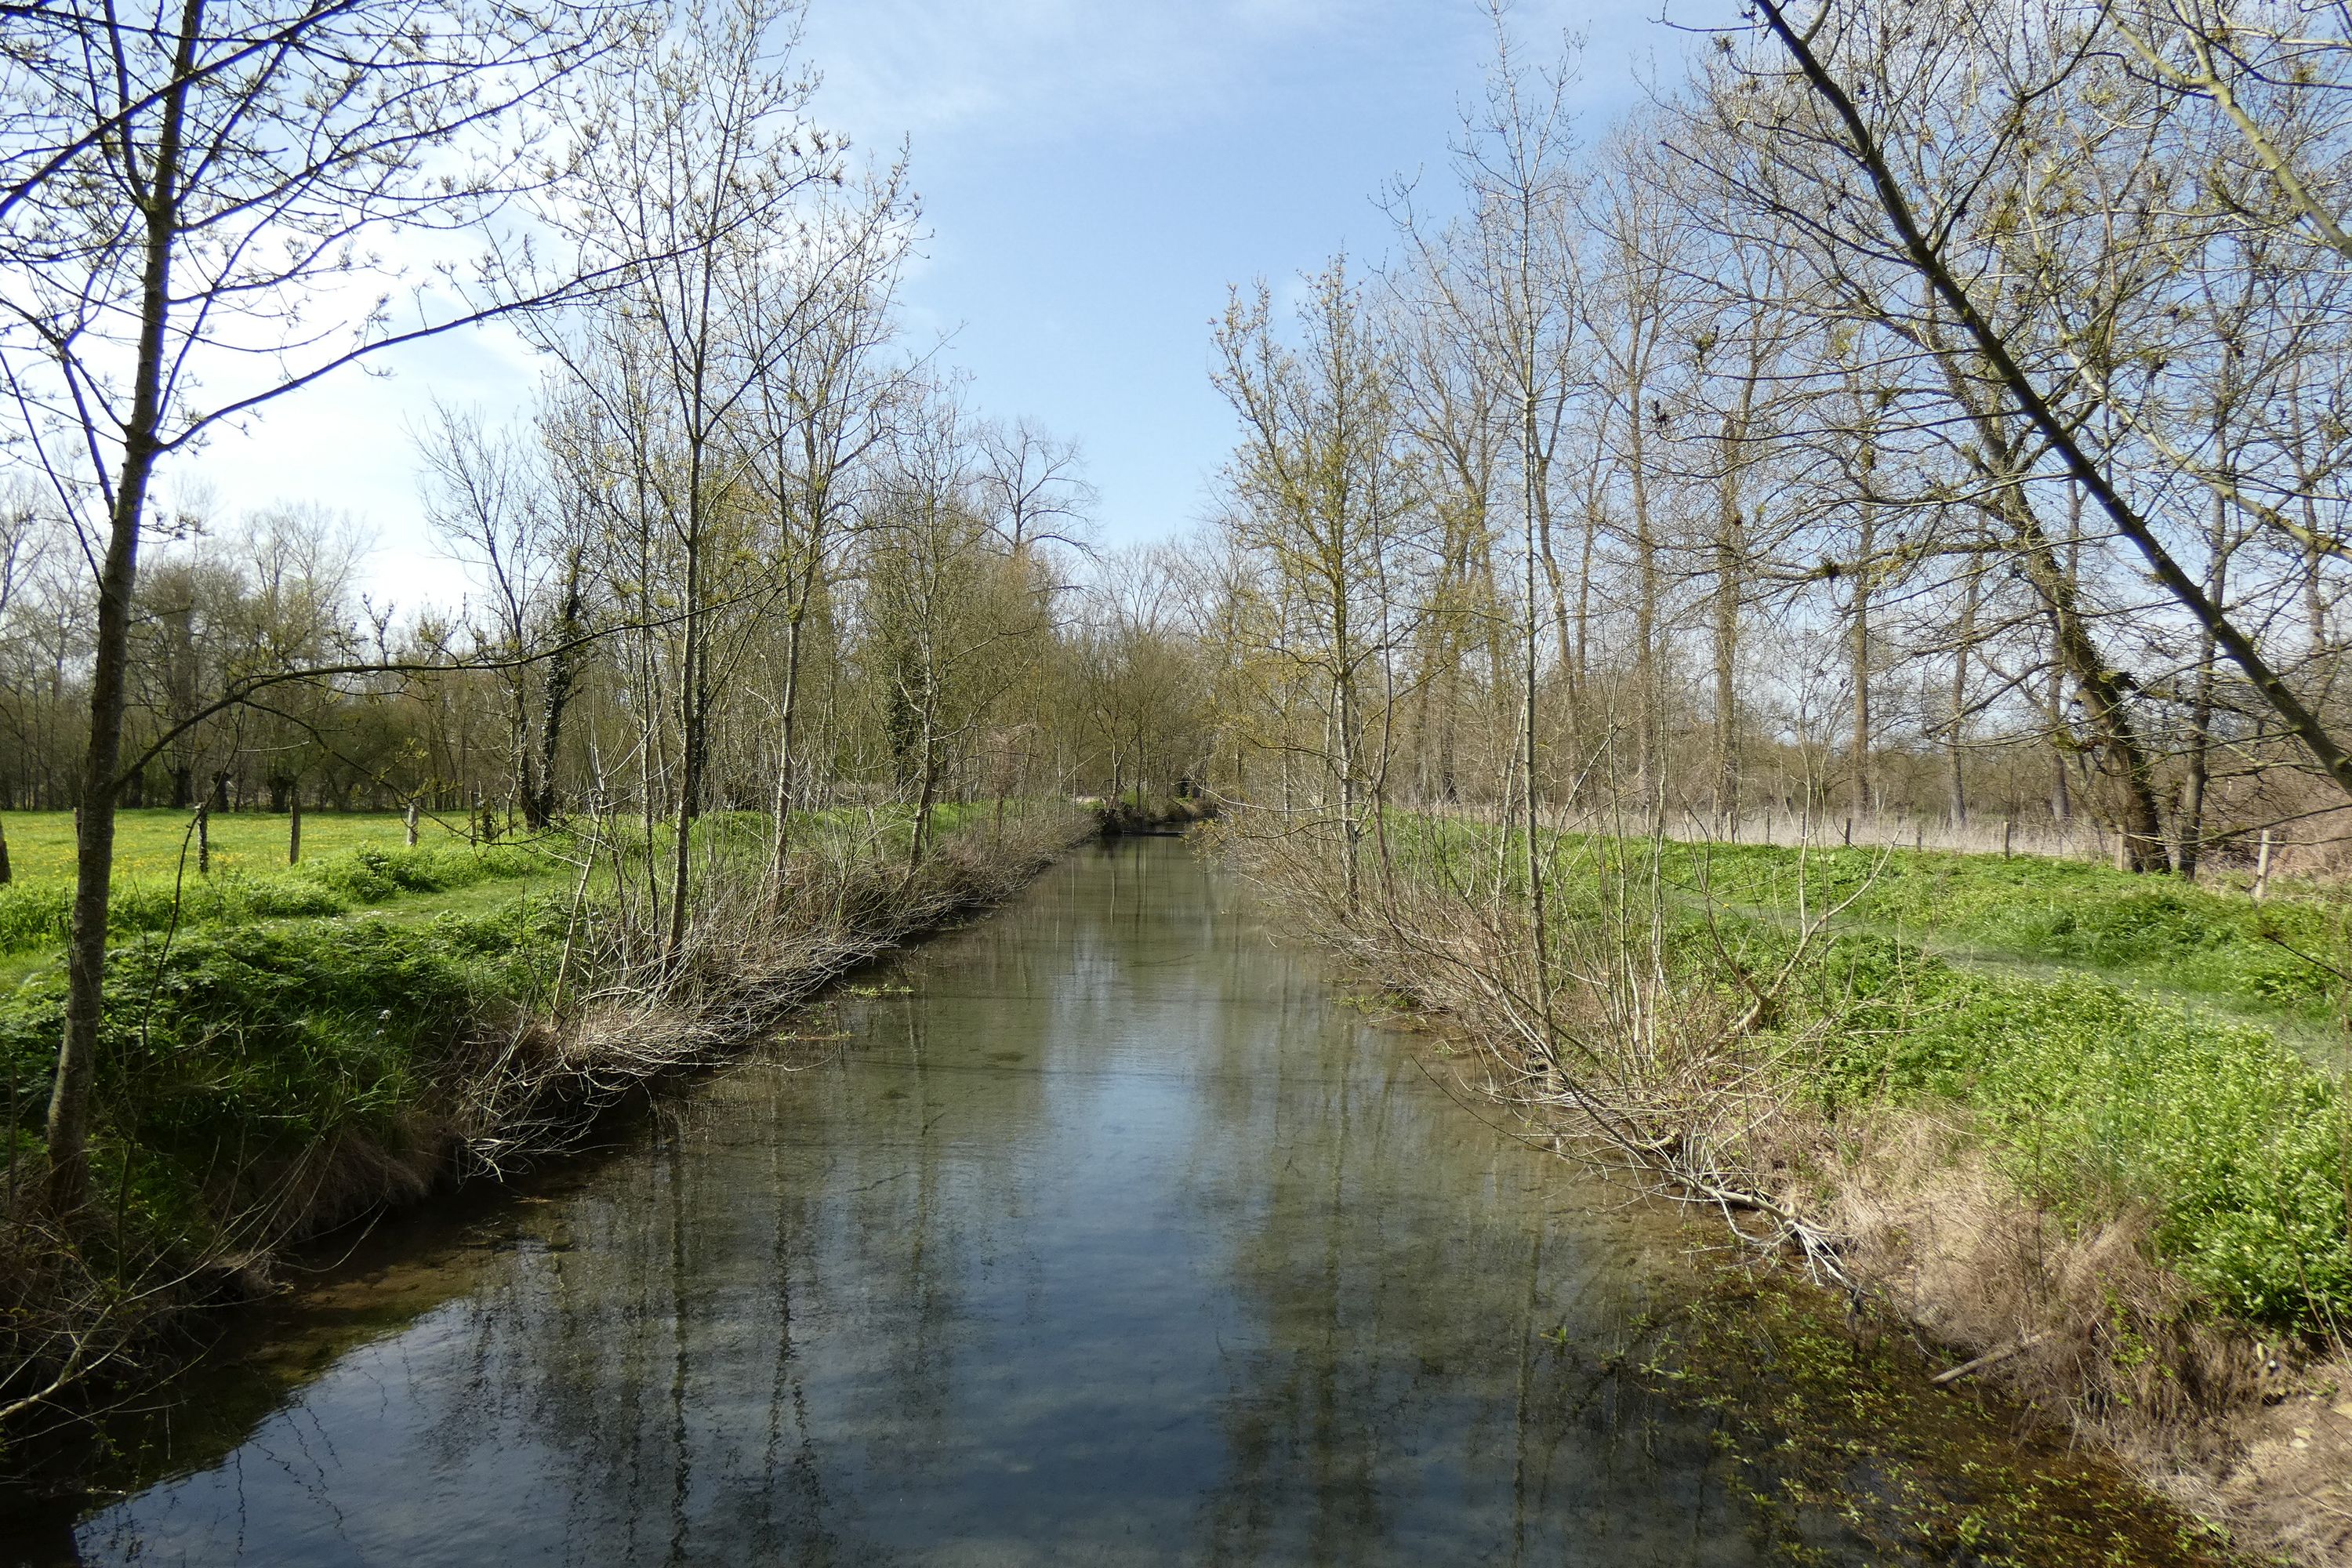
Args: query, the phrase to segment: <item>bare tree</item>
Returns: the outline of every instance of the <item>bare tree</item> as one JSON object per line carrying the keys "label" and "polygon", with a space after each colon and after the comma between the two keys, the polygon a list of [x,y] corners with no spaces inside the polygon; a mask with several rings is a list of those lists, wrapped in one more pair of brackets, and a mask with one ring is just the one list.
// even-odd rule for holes
{"label": "bare tree", "polygon": [[637,591],[650,594],[657,572],[677,608],[675,668],[668,673],[678,742],[667,941],[673,963],[683,954],[690,914],[694,823],[703,812],[710,761],[709,731],[726,604],[719,574],[751,523],[749,458],[735,432],[772,367],[804,327],[797,309],[745,310],[768,250],[797,231],[796,199],[840,176],[845,143],[808,120],[811,84],[792,61],[800,10],[787,0],[708,0],[683,11],[646,69],[605,85],[575,120],[584,194],[569,220],[587,271],[624,271],[626,279],[583,324],[543,337],[614,431],[638,531]]}
{"label": "bare tree", "polygon": [[1084,477],[1082,455],[1076,442],[1055,437],[1025,416],[1007,423],[982,423],[976,435],[981,462],[977,479],[982,502],[1011,549],[1017,552],[1051,541],[1084,550],[1087,543],[1087,529],[1098,497]]}
{"label": "bare tree", "polygon": [[370,354],[481,318],[448,270],[354,307],[329,300],[404,283],[381,249],[393,238],[491,222],[511,196],[553,174],[525,113],[538,98],[604,58],[625,37],[625,6],[488,6],[467,0],[366,0],[225,6],[187,0],[152,28],[108,8],[31,6],[10,14],[13,47],[0,57],[0,383],[19,414],[23,440],[91,561],[98,594],[65,1025],[47,1130],[53,1202],[71,1210],[84,1196],[91,1063],[99,1024],[132,600],[156,468],[219,426],[251,416]]}

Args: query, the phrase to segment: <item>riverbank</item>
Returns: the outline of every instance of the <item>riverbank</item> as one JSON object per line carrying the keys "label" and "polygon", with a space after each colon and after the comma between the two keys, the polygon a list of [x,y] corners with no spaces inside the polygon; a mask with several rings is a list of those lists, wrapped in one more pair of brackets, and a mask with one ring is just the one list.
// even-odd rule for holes
{"label": "riverbank", "polygon": [[542,890],[455,910],[412,899],[457,851],[357,849],[310,868],[310,886],[362,879],[334,915],[263,916],[236,899],[126,941],[110,954],[108,1025],[100,1061],[92,1204],[61,1219],[40,1204],[38,1122],[62,1005],[61,977],[37,964],[0,1003],[0,1059],[9,1069],[11,1121],[0,1251],[0,1325],[10,1371],[0,1385],[9,1453],[31,1454],[83,1412],[149,1385],[194,1343],[205,1308],[268,1293],[283,1250],[356,1215],[545,1158],[651,1080],[718,1062],[851,966],[1003,899],[1096,826],[1084,813],[1051,806],[1003,815],[977,808],[943,821],[919,860],[884,814],[855,813],[803,828],[782,881],[771,875],[760,825],[718,824],[698,865],[695,912],[680,950],[659,940],[661,905],[644,849],[582,832],[506,852],[560,863]]}
{"label": "riverbank", "polygon": [[[2352,1378],[2338,1337],[2352,1275],[2352,1137],[2340,1083],[2243,1013],[2271,994],[2282,1022],[2305,1024],[2336,1000],[2304,966],[2265,968],[2281,936],[2309,952],[2326,933],[2324,909],[2204,910],[2223,897],[2147,883],[2109,889],[2094,868],[1909,866],[1889,876],[1884,855],[1824,856],[1583,838],[1545,841],[1546,926],[1538,933],[1527,901],[1524,838],[1403,819],[1361,845],[1353,900],[1339,853],[1238,829],[1231,842],[1291,920],[1402,1005],[1443,1016],[1475,1047],[1478,1088],[1522,1109],[1563,1152],[1629,1167],[1934,1342],[1958,1384],[1989,1384],[2118,1451],[2163,1490],[2229,1526],[2243,1547],[2331,1563],[2352,1550]],[[2220,991],[2228,1006],[2117,985],[2118,975],[2068,972],[2064,952],[2018,953],[2043,928],[2119,968],[2143,965],[2177,991]],[[2002,938],[2003,963],[1971,967],[1923,947],[1923,929]]]}

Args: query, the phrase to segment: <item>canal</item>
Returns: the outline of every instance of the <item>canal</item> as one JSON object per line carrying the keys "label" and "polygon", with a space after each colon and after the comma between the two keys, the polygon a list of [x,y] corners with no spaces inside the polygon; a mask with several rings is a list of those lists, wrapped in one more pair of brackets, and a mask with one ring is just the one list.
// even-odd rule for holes
{"label": "canal", "polygon": [[1768,1560],[1709,1401],[1657,1394],[1624,1354],[1695,1280],[1690,1230],[1509,1134],[1497,1111],[1453,1086],[1434,1046],[1366,1022],[1224,874],[1171,839],[1127,840],[1078,850],[1003,912],[880,967],[782,1038],[519,1188],[383,1225],[217,1353],[141,1432],[142,1472],[113,1499],[85,1499],[17,1537],[16,1562],[205,1564],[733,1563],[1732,1564]]}

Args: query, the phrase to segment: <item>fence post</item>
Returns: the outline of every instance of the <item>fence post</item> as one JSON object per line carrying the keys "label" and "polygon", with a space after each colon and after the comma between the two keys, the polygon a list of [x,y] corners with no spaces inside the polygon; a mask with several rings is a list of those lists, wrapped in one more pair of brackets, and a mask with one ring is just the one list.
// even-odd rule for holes
{"label": "fence post", "polygon": [[209,877],[209,800],[200,804],[196,809],[195,832],[197,857],[197,868],[200,877]]}
{"label": "fence post", "polygon": [[419,842],[419,806],[416,799],[412,798],[406,808],[404,821],[406,847],[415,848]]}
{"label": "fence post", "polygon": [[2003,823],[2002,854],[2004,860],[2011,859],[2012,851],[2013,819],[2005,817]]}
{"label": "fence post", "polygon": [[2272,857],[2273,840],[2271,829],[2263,828],[2260,837],[2256,875],[2252,892],[2252,899],[2259,902],[2265,897]]}
{"label": "fence post", "polygon": [[301,806],[300,808],[299,782],[289,790],[289,826],[288,860],[289,866],[299,865],[300,851]]}

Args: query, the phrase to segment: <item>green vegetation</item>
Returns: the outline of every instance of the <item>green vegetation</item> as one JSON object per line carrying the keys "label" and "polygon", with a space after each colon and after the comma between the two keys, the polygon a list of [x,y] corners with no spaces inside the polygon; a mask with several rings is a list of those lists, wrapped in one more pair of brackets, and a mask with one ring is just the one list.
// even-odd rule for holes
{"label": "green vegetation", "polygon": [[[1848,926],[1874,927],[1955,957],[2067,965],[2118,981],[2216,1001],[2238,1009],[2279,1012],[2314,1022],[2341,1019],[2343,980],[2330,966],[2343,967],[2347,931],[2342,908],[2305,892],[2255,902],[2243,892],[2121,872],[2080,861],[1840,848],[1808,852],[1801,857],[1802,896],[1814,911],[1853,897],[1842,921]],[[1728,905],[1794,919],[1801,891],[1800,853],[1784,847],[1668,845],[1660,868],[1670,883]]]}
{"label": "green vegetation", "polygon": [[[1594,879],[1604,864],[1657,880],[1672,901],[1785,924],[1845,904],[1835,923],[1841,931],[1877,931],[1958,962],[1998,967],[2062,967],[2245,1014],[2341,1029],[2346,1016],[2346,971],[2352,971],[2352,906],[2306,888],[2290,888],[2260,903],[2240,889],[2117,871],[2087,862],[1937,852],[1663,842],[1639,845],[1634,866],[1622,841],[1564,833],[1553,837],[1550,874],[1569,911],[1597,909]],[[1397,814],[1390,830],[1406,858],[1489,875],[1498,859],[1487,830],[1469,824]],[[1502,861],[1519,882],[1524,838],[1516,835]]]}
{"label": "green vegetation", "polygon": [[[114,873],[116,883],[169,881],[180,873],[184,852],[187,875],[193,879],[197,864],[191,811],[139,807],[117,811]],[[0,811],[9,849],[15,887],[71,884],[75,856],[71,811]],[[210,816],[208,827],[213,871],[256,874],[286,870],[289,820],[284,813],[222,812]],[[305,861],[357,848],[396,849],[405,846],[405,815],[396,812],[311,812],[306,813],[300,825]],[[420,847],[436,848],[467,844],[462,821],[447,822],[427,816],[419,820]]]}
{"label": "green vegetation", "polygon": [[[1848,914],[1863,926],[1829,941],[1802,970],[1782,1029],[1822,1044],[1805,1061],[1824,1110],[1864,1102],[1965,1109],[1961,1121],[2032,1198],[2056,1214],[2084,1223],[2141,1210],[2154,1215],[2158,1256],[2224,1311],[2253,1321],[2317,1331],[2352,1313],[2352,1122],[2341,1081],[2304,1060],[2269,1028],[2123,988],[2112,977],[2148,978],[2175,989],[2303,1013],[2333,1000],[2312,970],[2259,935],[2274,919],[2316,946],[2329,913],[2315,905],[2265,907],[2180,887],[2116,888],[2115,873],[1948,864],[1904,867],[1863,895]],[[1693,915],[1678,944],[1704,972],[1736,962],[1754,970],[1795,940],[1784,920],[1748,916],[1721,955]],[[1924,950],[1915,937],[1867,927],[1874,919],[1921,934],[1960,932],[1985,948],[2083,969],[2048,978],[1979,971]],[[2014,903],[1984,895],[2016,876]],[[1707,982],[1730,993],[1735,977],[1708,972]]]}
{"label": "green vegetation", "polygon": [[[2221,1311],[2257,1324],[2321,1333],[2352,1321],[2352,1100],[2339,1073],[2300,1054],[2281,1033],[2342,1032],[2344,914],[2316,892],[2270,900],[2069,862],[1936,854],[1664,844],[1562,835],[1551,847],[1551,907],[1562,931],[1645,929],[1654,907],[1668,973],[1686,994],[1710,994],[1736,1015],[1789,963],[1804,924],[1844,905],[1765,1011],[1765,1036],[1783,1044],[1796,1097],[1828,1119],[1876,1106],[1924,1110],[1987,1153],[2035,1205],[2072,1224],[2147,1215],[2158,1258]],[[1397,822],[1401,860],[1421,876],[1464,878],[1521,863],[1461,823]]]}
{"label": "green vegetation", "polygon": [[[419,847],[404,848],[404,821],[397,813],[325,815],[304,819],[305,858],[295,867],[283,864],[285,817],[215,818],[213,872],[199,878],[192,853],[180,864],[187,812],[123,812],[108,927],[116,938],[260,921],[337,916],[374,906],[397,906],[400,914],[483,913],[577,877],[571,837],[563,833],[473,847],[446,826],[421,827]],[[72,852],[70,813],[9,813],[5,819],[13,853],[22,834],[34,851],[19,859],[16,880],[0,890],[0,957],[43,953],[63,943],[70,910]],[[866,840],[875,854],[905,855],[912,839],[912,812],[896,807],[796,814],[795,833],[839,847],[847,839]],[[697,820],[697,845],[710,860],[758,868],[771,850],[770,818],[758,813],[723,813]],[[944,837],[993,819],[991,805],[949,805],[933,808],[932,834]],[[656,855],[666,854],[672,829],[665,822],[655,828]],[[469,900],[453,897],[467,889],[487,889],[491,896]],[[222,823],[238,824],[235,836],[221,831]]]}
{"label": "green vegetation", "polygon": [[[211,878],[118,883],[110,904],[109,930],[117,938],[171,930],[274,919],[330,916],[411,896],[444,894],[489,881],[526,879],[556,869],[551,857],[532,847],[511,846],[463,848],[382,849],[369,846],[312,859],[276,875],[216,871]],[[36,952],[63,943],[69,917],[71,889],[55,882],[15,885],[0,890],[0,955]]]}
{"label": "green vegetation", "polygon": [[[2317,1331],[2352,1313],[2352,1114],[2340,1080],[2302,1059],[2273,1029],[2117,984],[2127,981],[2300,1017],[2336,1005],[2336,976],[2268,940],[2278,933],[2308,953],[2339,950],[2338,916],[2318,901],[2268,902],[2073,864],[1895,853],[1869,879],[1879,857],[1839,851],[1806,858],[1804,900],[1814,911],[1858,892],[1842,931],[1805,964],[1780,1028],[1821,1045],[1801,1057],[1823,1110],[1870,1102],[1965,1110],[1959,1121],[2039,1205],[2078,1223],[2147,1211],[2160,1258],[2223,1311],[2256,1322]],[[1714,924],[1727,940],[1719,954],[1702,915],[1685,914],[1676,946],[1728,996],[1738,986],[1727,965],[1766,969],[1792,943],[1799,875],[1793,850],[1680,851],[1671,858],[1738,912]],[[2067,967],[2051,977],[1985,971],[1924,949],[1923,940]]]}
{"label": "green vegetation", "polygon": [[[108,1109],[109,1131],[100,1146],[110,1189],[122,1191],[138,1252],[202,1253],[223,1220],[242,1215],[297,1162],[341,1136],[357,1135],[397,1157],[414,1140],[402,1121],[468,1042],[473,1024],[497,1004],[539,999],[562,937],[563,907],[543,900],[490,916],[444,915],[414,922],[382,918],[283,920],[139,937],[111,955],[97,1098]],[[0,1062],[5,1062],[20,1161],[34,1154],[64,1009],[63,976],[52,969],[0,1004]]]}
{"label": "green vegetation", "polygon": [[1839,938],[1807,968],[1795,1018],[1822,1047],[1809,1058],[1814,1089],[1826,1110],[1863,1102],[1966,1109],[1964,1125],[2039,1205],[2078,1223],[2149,1211],[2159,1258],[2225,1312],[2253,1321],[2318,1331],[2352,1313],[2352,1119],[2341,1082],[2308,1065],[2268,1030],[2135,994],[2087,973],[2047,981],[1970,972],[1886,935]]}

